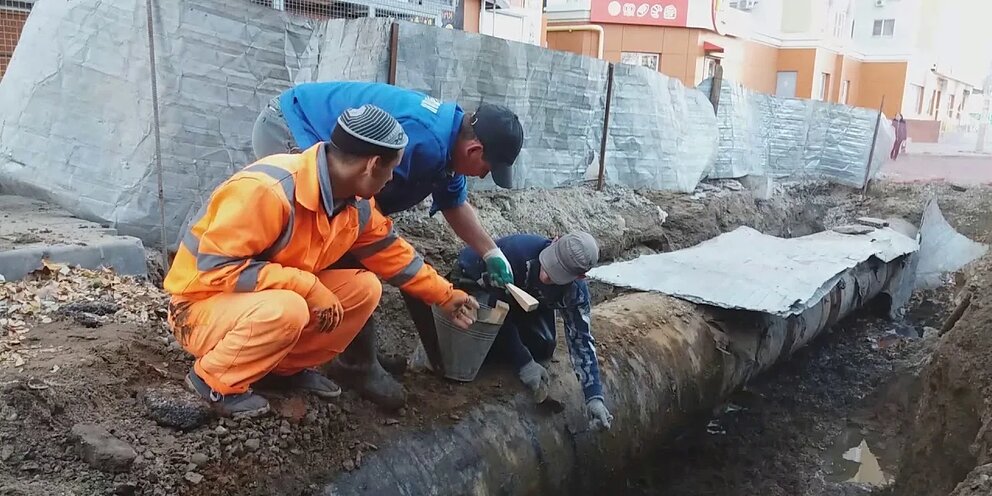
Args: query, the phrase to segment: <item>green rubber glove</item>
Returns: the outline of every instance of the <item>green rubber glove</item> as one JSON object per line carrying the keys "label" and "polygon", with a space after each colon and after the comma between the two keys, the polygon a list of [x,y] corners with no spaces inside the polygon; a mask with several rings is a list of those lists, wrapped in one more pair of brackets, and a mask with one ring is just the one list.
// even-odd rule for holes
{"label": "green rubber glove", "polygon": [[483,256],[491,282],[498,287],[505,287],[506,284],[511,284],[514,280],[512,270],[508,260],[499,248],[494,248],[488,252]]}

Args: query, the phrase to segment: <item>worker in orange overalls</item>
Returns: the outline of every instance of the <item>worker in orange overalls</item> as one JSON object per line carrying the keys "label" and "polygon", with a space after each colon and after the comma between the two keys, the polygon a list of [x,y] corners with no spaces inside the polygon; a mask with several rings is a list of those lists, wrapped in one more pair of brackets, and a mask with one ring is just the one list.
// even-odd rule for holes
{"label": "worker in orange overalls", "polygon": [[[328,142],[320,142],[299,154],[272,155],[247,167],[220,185],[191,223],[165,281],[165,290],[171,294],[169,321],[178,342],[197,359],[186,378],[187,386],[212,404],[222,415],[240,417],[263,415],[269,411],[268,400],[252,392],[251,386],[302,390],[328,399],[342,392],[334,382],[312,369],[331,360],[342,353],[371,316],[381,297],[380,277],[426,303],[439,305],[459,326],[468,327],[478,302],[443,279],[393,229],[392,222],[375,208],[372,197],[391,179],[393,169],[399,164],[408,139],[400,124],[382,109],[369,105],[343,112]],[[353,256],[372,272],[357,269],[325,270],[347,253]]]}

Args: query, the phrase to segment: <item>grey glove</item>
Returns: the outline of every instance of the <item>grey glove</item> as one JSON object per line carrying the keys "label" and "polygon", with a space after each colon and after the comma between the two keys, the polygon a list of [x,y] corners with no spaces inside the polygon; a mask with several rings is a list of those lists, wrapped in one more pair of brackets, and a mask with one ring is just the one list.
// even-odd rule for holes
{"label": "grey glove", "polygon": [[529,363],[519,369],[518,376],[523,383],[532,393],[536,402],[541,403],[547,398],[550,385],[550,374],[544,367],[532,359]]}
{"label": "grey glove", "polygon": [[605,431],[611,429],[611,422],[614,418],[607,409],[602,399],[598,398],[593,398],[587,402],[587,414],[589,418],[589,430]]}

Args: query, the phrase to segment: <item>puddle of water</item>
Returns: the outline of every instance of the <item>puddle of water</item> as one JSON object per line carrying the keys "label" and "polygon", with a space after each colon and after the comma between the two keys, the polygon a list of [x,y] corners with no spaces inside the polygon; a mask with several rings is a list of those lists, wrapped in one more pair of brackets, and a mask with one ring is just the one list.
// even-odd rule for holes
{"label": "puddle of water", "polygon": [[882,470],[878,459],[870,449],[866,440],[863,439],[859,445],[850,449],[842,455],[844,459],[858,464],[858,469],[854,476],[847,480],[847,482],[859,482],[881,487],[886,485],[891,481]]}
{"label": "puddle of water", "polygon": [[880,458],[885,453],[873,451],[873,441],[866,437],[860,428],[851,426],[847,428],[832,447],[827,450],[825,464],[826,479],[832,482],[856,482],[882,488],[890,484],[895,480],[883,468],[883,464]]}

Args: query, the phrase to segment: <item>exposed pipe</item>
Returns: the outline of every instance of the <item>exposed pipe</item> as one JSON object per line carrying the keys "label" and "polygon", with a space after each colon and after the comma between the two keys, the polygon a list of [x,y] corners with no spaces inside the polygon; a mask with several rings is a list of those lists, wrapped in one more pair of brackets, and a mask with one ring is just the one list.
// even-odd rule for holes
{"label": "exposed pipe", "polygon": [[[592,323],[596,332],[608,402],[617,419],[609,433],[588,432],[580,393],[570,393],[563,401],[567,408],[559,414],[540,411],[523,392],[514,398],[485,400],[453,425],[438,425],[398,436],[364,460],[361,469],[337,475],[320,493],[325,496],[360,494],[406,495],[483,494],[519,495],[534,494],[616,494],[615,480],[652,450],[670,439],[687,423],[704,416],[761,371],[782,360],[879,294],[897,292],[906,281],[902,274],[911,269],[909,255],[885,263],[873,258],[839,275],[832,289],[802,313],[786,318],[754,312],[715,309],[652,293],[630,293],[599,305],[593,310]],[[555,374],[554,390],[578,392],[578,385],[566,359],[549,365]]]}
{"label": "exposed pipe", "polygon": [[563,32],[586,31],[592,31],[598,33],[598,43],[597,58],[602,59],[604,58],[605,37],[605,32],[601,25],[590,24],[585,24],[581,25],[560,25],[548,26],[546,32]]}

